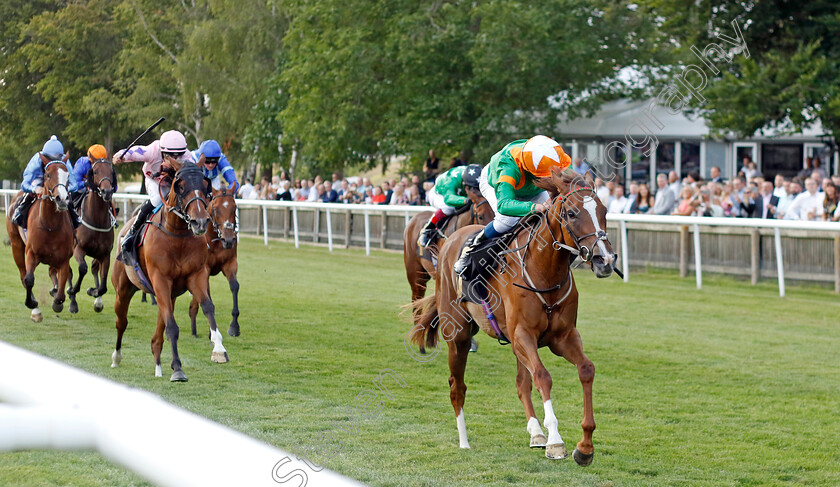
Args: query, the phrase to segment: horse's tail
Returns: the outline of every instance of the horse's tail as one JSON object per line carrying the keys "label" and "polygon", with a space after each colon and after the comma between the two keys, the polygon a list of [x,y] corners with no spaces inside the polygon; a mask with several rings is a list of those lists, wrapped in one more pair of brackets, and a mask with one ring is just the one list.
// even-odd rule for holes
{"label": "horse's tail", "polygon": [[437,345],[438,339],[438,312],[435,301],[435,295],[431,295],[414,301],[410,305],[413,309],[414,320],[415,324],[412,329],[411,341],[421,348],[426,347],[433,348]]}

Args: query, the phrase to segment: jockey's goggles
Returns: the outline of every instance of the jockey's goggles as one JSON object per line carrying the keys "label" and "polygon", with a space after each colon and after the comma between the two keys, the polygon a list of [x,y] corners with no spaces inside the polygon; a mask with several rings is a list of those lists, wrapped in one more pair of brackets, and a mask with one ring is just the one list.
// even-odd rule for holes
{"label": "jockey's goggles", "polygon": [[217,157],[206,157],[205,160],[205,165],[209,164],[212,165],[218,164],[219,160],[219,158]]}

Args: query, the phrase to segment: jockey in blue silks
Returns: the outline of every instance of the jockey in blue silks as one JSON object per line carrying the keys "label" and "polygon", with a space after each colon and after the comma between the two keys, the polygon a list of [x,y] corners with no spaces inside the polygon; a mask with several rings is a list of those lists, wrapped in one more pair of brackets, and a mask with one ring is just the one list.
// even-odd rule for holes
{"label": "jockey in blue silks", "polygon": [[222,177],[228,185],[226,189],[235,189],[239,186],[234,170],[221,150],[220,146],[216,140],[206,140],[192,153],[195,161],[198,161],[203,154],[205,159],[204,175],[211,180],[213,189],[220,190]]}
{"label": "jockey in blue silks", "polygon": [[[62,144],[54,134],[44,145],[41,151],[33,155],[26,166],[21,187],[24,194],[20,199],[11,221],[20,227],[25,228],[29,210],[31,206],[37,198],[36,193],[42,189],[44,174],[41,154],[53,161],[61,161],[65,156]],[[79,183],[74,174],[72,164],[68,161],[62,163],[67,167],[69,174],[67,190],[70,194],[79,190]],[[74,229],[79,225],[78,217],[72,206],[68,209]]]}

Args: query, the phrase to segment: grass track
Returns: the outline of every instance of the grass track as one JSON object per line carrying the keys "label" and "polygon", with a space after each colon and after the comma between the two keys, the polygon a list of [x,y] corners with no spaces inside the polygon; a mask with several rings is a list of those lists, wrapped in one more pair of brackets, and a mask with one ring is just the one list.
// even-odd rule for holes
{"label": "grass track", "polygon": [[[328,467],[372,485],[438,485],[691,486],[840,485],[840,345],[838,297],[824,288],[788,287],[788,297],[780,300],[771,282],[754,287],[732,279],[705,276],[703,291],[694,290],[694,281],[663,272],[634,273],[628,285],[615,278],[597,281],[588,273],[578,272],[581,301],[579,326],[586,351],[597,367],[594,390],[596,455],[592,467],[580,468],[571,459],[549,462],[540,450],[529,450],[523,412],[514,387],[515,363],[510,351],[481,334],[481,349],[468,360],[466,416],[472,451],[460,451],[449,397],[445,353],[424,365],[411,359],[402,346],[408,323],[397,314],[409,295],[399,254],[341,250],[331,254],[323,248],[272,242],[267,249],[259,240],[245,238],[240,249],[242,337],[224,340],[232,361],[227,365],[211,364],[209,341],[190,338],[186,298],[179,299],[177,319],[181,327],[180,351],[189,383],[170,385],[166,366],[163,379],[155,379],[149,344],[157,308],[140,303],[138,293],[130,310],[121,368],[109,368],[115,337],[112,289],[105,297],[105,312],[94,314],[90,296],[81,297],[79,315],[46,313],[42,324],[31,323],[9,247],[0,248],[2,339],[111,379],[149,390],[178,405],[285,449],[310,449],[330,431],[342,451],[325,462]],[[38,452],[0,453],[0,485],[146,485],[142,480],[92,453]],[[571,450],[581,437],[582,398],[575,368],[543,349],[541,355],[554,379],[553,398],[562,436]],[[403,389],[390,383],[395,398],[382,397],[382,411],[374,418],[347,417],[356,397],[387,367],[397,372],[407,384]],[[217,276],[211,282],[219,322],[227,329],[231,304],[225,281]],[[35,282],[42,310],[50,310],[46,269],[39,269]],[[164,447],[171,441],[161,430],[161,461],[179,454]],[[164,363],[170,360],[169,346],[164,347]]]}

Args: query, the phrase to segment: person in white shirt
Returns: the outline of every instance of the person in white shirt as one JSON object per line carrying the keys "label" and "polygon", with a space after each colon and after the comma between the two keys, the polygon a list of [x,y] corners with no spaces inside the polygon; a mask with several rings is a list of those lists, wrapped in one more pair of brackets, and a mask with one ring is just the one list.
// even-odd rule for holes
{"label": "person in white shirt", "polygon": [[239,188],[238,194],[241,199],[251,199],[251,196],[254,191],[254,187],[251,183],[250,178],[246,178],[244,184]]}
{"label": "person in white shirt", "polygon": [[806,191],[798,195],[793,201],[787,211],[786,218],[797,220],[821,220],[824,210],[823,205],[823,201],[825,194],[818,192],[818,186],[816,180],[809,178],[805,181]]}
{"label": "person in white shirt", "polygon": [[613,197],[608,207],[608,213],[622,213],[627,202],[627,198],[624,197],[623,190],[623,186],[619,185],[615,185],[613,192]]}
{"label": "person in white shirt", "polygon": [[323,193],[319,193],[319,186],[323,184],[323,180],[320,175],[316,177],[312,185],[311,185],[307,200],[309,202],[321,202],[321,197]]}
{"label": "person in white shirt", "polygon": [[795,181],[786,182],[786,195],[782,198],[780,198],[776,213],[776,217],[780,219],[793,219],[788,216],[788,210],[795,199],[802,191],[800,184]]}
{"label": "person in white shirt", "polygon": [[773,195],[778,197],[780,200],[786,196],[787,192],[785,186],[785,178],[780,174],[776,174],[774,181],[774,186]]}
{"label": "person in white shirt", "polygon": [[668,175],[668,185],[674,196],[675,201],[680,201],[680,194],[682,187],[679,177],[675,171],[671,171]]}
{"label": "person in white shirt", "polygon": [[601,178],[595,178],[596,195],[601,202],[606,206],[608,206],[611,198],[610,189],[606,186]]}
{"label": "person in white shirt", "polygon": [[653,209],[653,214],[664,215],[669,215],[673,212],[675,205],[675,198],[673,193],[667,185],[667,176],[662,173],[658,174],[656,179],[658,188],[655,195],[655,201]]}
{"label": "person in white shirt", "polygon": [[629,188],[629,193],[625,200],[626,200],[623,208],[621,212],[627,214],[635,213],[638,206],[639,185],[635,182],[631,182]]}

